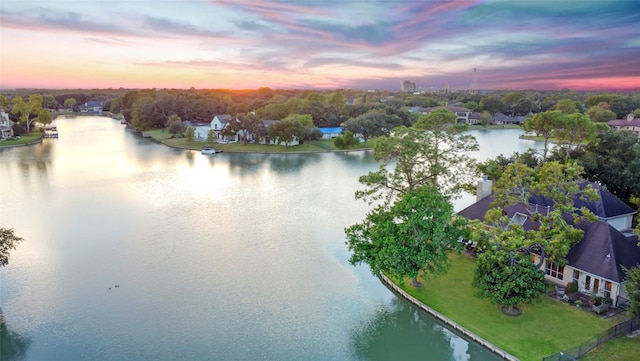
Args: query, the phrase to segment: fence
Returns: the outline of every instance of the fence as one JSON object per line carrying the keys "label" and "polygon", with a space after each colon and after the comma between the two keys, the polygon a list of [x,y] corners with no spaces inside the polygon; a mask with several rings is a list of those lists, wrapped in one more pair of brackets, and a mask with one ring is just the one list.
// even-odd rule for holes
{"label": "fence", "polygon": [[640,319],[634,318],[620,323],[596,336],[590,339],[578,346],[543,358],[543,361],[574,361],[594,349],[606,342],[618,336],[632,332],[640,328]]}

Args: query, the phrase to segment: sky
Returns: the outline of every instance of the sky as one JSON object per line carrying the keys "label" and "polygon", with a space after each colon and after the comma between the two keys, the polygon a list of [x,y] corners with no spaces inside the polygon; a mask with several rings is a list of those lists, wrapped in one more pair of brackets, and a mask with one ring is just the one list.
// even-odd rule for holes
{"label": "sky", "polygon": [[99,0],[1,0],[0,5],[0,88],[147,88],[252,89],[267,87],[278,89],[376,89],[399,90],[401,81],[412,80],[420,90],[469,90],[474,82],[480,90],[556,89],[621,91],[640,90],[640,0],[509,0],[468,1],[390,0],[231,0],[208,1],[136,0],[123,1]]}

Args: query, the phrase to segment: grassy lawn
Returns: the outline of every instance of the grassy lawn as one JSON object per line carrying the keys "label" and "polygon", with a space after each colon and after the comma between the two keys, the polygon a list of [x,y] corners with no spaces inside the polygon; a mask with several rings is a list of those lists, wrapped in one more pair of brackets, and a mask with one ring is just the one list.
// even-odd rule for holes
{"label": "grassy lawn", "polygon": [[631,338],[626,336],[621,336],[604,344],[586,355],[580,358],[581,361],[619,361],[640,360],[640,337]]}
{"label": "grassy lawn", "polygon": [[[172,138],[172,135],[165,129],[144,131],[145,134],[149,135],[156,140],[173,147],[185,149],[200,150],[205,146],[212,146],[217,150],[225,152],[241,152],[264,153],[286,153],[309,152],[321,152],[338,150],[333,144],[333,140],[329,139],[309,141],[304,144],[292,146],[233,143],[227,144],[193,141],[189,141],[185,138]],[[357,147],[350,148],[354,150],[359,149],[367,149],[362,144]]]}
{"label": "grassy lawn", "polygon": [[488,300],[475,297],[475,290],[471,285],[475,263],[474,259],[464,255],[454,255],[449,273],[427,281],[423,281],[424,285],[419,288],[411,287],[407,279],[403,289],[432,308],[452,319],[474,333],[524,361],[539,361],[546,356],[576,346],[621,321],[617,319],[603,320],[594,313],[582,311],[572,306],[544,296],[539,300],[524,306],[522,315],[517,317],[504,315],[496,305],[491,304]]}
{"label": "grassy lawn", "polygon": [[31,143],[36,141],[40,139],[42,135],[42,132],[34,130],[28,135],[23,135],[22,134],[21,139],[15,140],[0,140],[0,146],[5,146],[18,145]]}

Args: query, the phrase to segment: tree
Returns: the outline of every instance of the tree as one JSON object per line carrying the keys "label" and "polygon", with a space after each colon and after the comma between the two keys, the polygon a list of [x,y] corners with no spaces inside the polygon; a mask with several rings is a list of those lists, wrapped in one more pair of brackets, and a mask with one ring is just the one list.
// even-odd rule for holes
{"label": "tree", "polygon": [[174,114],[168,117],[168,121],[166,126],[169,132],[170,133],[174,135],[181,134],[184,130],[184,124],[179,116],[178,116]]}
{"label": "tree", "polygon": [[624,269],[627,273],[624,284],[626,293],[629,300],[629,311],[632,316],[636,317],[640,317],[640,266],[636,266],[629,269]]}
{"label": "tree", "polygon": [[392,129],[402,124],[402,119],[396,115],[389,115],[382,109],[371,109],[365,113],[349,120],[344,124],[345,128],[355,134],[360,134],[364,140],[365,146],[370,138],[390,134]]}
{"label": "tree", "polygon": [[343,135],[344,136],[339,136],[335,138],[334,139],[334,144],[337,148],[342,149],[348,149],[352,147],[353,146],[358,144],[358,140],[354,137],[354,135],[351,131],[347,130]]}
{"label": "tree", "polygon": [[487,111],[485,110],[484,112],[483,110],[479,118],[482,125],[488,125],[492,123],[493,119],[492,115]]}
{"label": "tree", "polygon": [[15,250],[19,244],[24,239],[15,235],[13,229],[9,228],[0,228],[0,267],[8,265],[10,253],[9,255],[10,250]]}
{"label": "tree", "polygon": [[[478,150],[477,140],[472,136],[463,133],[466,128],[466,124],[456,124],[454,112],[442,109],[431,112],[410,128],[403,126],[395,128],[391,135],[374,139],[374,159],[380,163],[379,170],[360,177],[360,183],[368,186],[366,190],[356,192],[356,197],[372,201],[383,199],[389,205],[393,200],[421,186],[430,185],[438,187],[446,196],[457,197],[472,181],[476,162],[469,153]],[[391,164],[396,164],[393,172],[389,170]]]}
{"label": "tree", "polygon": [[47,109],[53,109],[57,110],[59,107],[59,105],[57,101],[52,94],[46,94],[44,95],[43,96],[43,104],[42,106]]}
{"label": "tree", "polygon": [[26,125],[26,130],[27,134],[30,133],[30,127],[35,118],[40,112],[42,110],[43,98],[40,94],[33,94],[29,96],[27,103],[21,96],[17,96],[12,99],[12,103],[14,104],[12,111],[13,114],[20,114],[20,122]]}
{"label": "tree", "polygon": [[194,140],[195,133],[195,129],[191,126],[187,126],[185,133],[185,135],[188,141],[190,141],[190,142]]}
{"label": "tree", "polygon": [[[527,242],[515,246],[524,249],[533,249],[541,253],[543,258],[547,257],[550,261],[559,265],[566,265],[566,255],[571,247],[582,238],[583,231],[573,226],[583,220],[596,221],[597,217],[587,208],[575,209],[574,200],[579,197],[588,200],[598,200],[598,193],[590,186],[580,187],[581,176],[585,170],[574,161],[569,161],[564,164],[557,162],[550,162],[542,163],[538,168],[532,168],[520,162],[510,164],[506,167],[502,176],[494,185],[494,201],[491,208],[485,216],[485,223],[492,227],[491,236],[495,236],[498,240],[502,239],[500,233],[508,229],[513,222],[504,215],[503,210],[507,207],[519,205],[527,212],[526,216],[535,221],[538,227],[526,231],[525,237],[521,239]],[[539,207],[531,202],[531,197],[542,197],[553,201],[553,208],[541,212]],[[564,218],[565,214],[571,216],[572,225]],[[477,236],[482,237],[484,232],[478,228]]]}
{"label": "tree", "polygon": [[482,109],[487,111],[491,114],[494,115],[499,112],[500,112],[505,108],[506,108],[505,104],[498,98],[495,96],[489,96],[487,97],[482,99],[480,103],[480,105]]}
{"label": "tree", "polygon": [[285,119],[270,125],[268,129],[269,136],[273,139],[277,140],[278,143],[283,143],[288,147],[295,139],[297,134],[304,133],[308,129],[298,121],[287,119]]}
{"label": "tree", "polygon": [[611,120],[616,119],[616,114],[608,109],[608,103],[600,103],[599,105],[595,106],[589,108],[586,113],[592,121],[597,122],[607,122]]}
{"label": "tree", "polygon": [[580,103],[581,102],[574,101],[570,99],[564,99],[560,101],[553,107],[553,110],[556,110],[561,112],[565,114],[571,114],[579,112],[582,112],[582,107]]}
{"label": "tree", "polygon": [[484,252],[478,255],[477,261],[472,284],[477,290],[477,294],[481,297],[489,299],[492,303],[502,305],[504,313],[514,314],[514,308],[524,303],[528,303],[545,292],[544,272],[532,262],[529,254],[519,249],[513,245],[525,243],[525,234],[521,228],[515,227],[498,235],[502,240],[497,240]]}
{"label": "tree", "polygon": [[588,116],[580,113],[574,113],[558,119],[557,128],[554,132],[554,137],[557,141],[557,145],[564,153],[565,158],[569,158],[571,152],[582,147],[586,143],[590,143],[594,141],[598,133],[599,127],[590,120]]}
{"label": "tree", "polygon": [[543,162],[547,160],[547,156],[549,152],[549,142],[553,137],[559,124],[564,116],[562,112],[555,110],[557,111],[548,111],[536,114],[532,117],[525,119],[524,126],[524,130],[527,132],[532,132],[544,139],[544,146],[542,156]]}
{"label": "tree", "polygon": [[71,109],[73,110],[76,105],[76,99],[72,98],[68,98],[64,100],[64,107],[67,109]]}
{"label": "tree", "polygon": [[424,276],[442,274],[448,268],[448,251],[461,249],[461,243],[457,240],[466,234],[465,220],[453,215],[453,208],[447,197],[429,184],[407,193],[388,209],[380,205],[368,214],[363,222],[351,226],[345,229],[348,247],[352,254],[349,260],[352,265],[364,263],[369,265],[373,274],[377,275],[382,272],[396,278],[402,282],[405,277],[411,278],[411,284],[418,287],[417,275],[422,271]]}
{"label": "tree", "polygon": [[637,135],[631,132],[610,130],[600,136],[600,141],[588,144],[583,151],[572,155],[584,169],[587,178],[603,185],[613,194],[620,199],[628,203],[633,195],[640,196],[640,140]]}
{"label": "tree", "polygon": [[0,108],[5,109],[9,106],[10,103],[5,96],[0,94]]}

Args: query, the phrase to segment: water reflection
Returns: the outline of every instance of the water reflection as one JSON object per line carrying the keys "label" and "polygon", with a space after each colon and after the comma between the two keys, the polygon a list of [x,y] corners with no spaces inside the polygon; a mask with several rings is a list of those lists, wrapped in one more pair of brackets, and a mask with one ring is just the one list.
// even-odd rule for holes
{"label": "water reflection", "polygon": [[0,310],[0,360],[4,361],[23,360],[31,343],[31,339],[20,334],[10,329],[6,323],[1,308]]}
{"label": "water reflection", "polygon": [[[447,360],[464,361],[482,359],[487,357],[487,351],[457,335],[447,329],[405,301],[399,298],[394,298],[389,304],[378,309],[374,318],[352,332],[350,343],[358,359],[374,361],[393,360],[424,360],[443,361]],[[441,346],[449,345],[448,349]]]}

